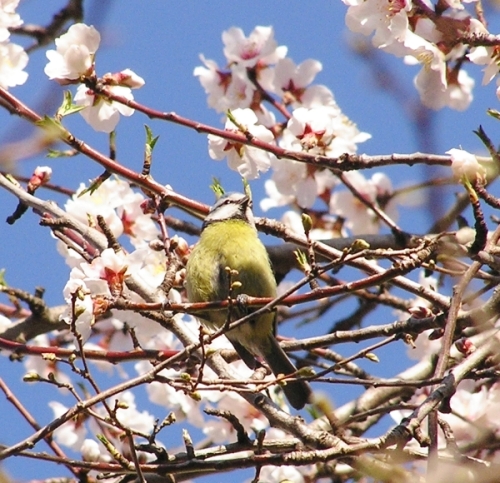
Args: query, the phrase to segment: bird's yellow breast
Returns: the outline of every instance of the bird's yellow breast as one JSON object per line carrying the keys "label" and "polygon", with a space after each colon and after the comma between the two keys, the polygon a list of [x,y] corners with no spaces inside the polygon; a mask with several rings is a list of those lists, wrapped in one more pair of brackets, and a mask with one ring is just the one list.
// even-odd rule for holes
{"label": "bird's yellow breast", "polygon": [[210,224],[202,232],[200,240],[191,253],[187,267],[187,277],[186,286],[189,300],[193,302],[223,300],[229,295],[229,281],[226,266],[239,273],[232,279],[241,282],[241,287],[234,290],[233,295],[244,294],[257,297],[276,297],[276,285],[266,249],[258,237],[256,230],[249,224],[241,220],[228,220]]}

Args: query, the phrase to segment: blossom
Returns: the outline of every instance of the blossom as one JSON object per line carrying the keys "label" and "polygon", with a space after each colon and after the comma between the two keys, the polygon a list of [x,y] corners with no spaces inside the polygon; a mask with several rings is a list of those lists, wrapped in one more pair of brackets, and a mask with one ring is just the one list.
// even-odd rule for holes
{"label": "blossom", "polygon": [[127,255],[127,262],[130,267],[130,271],[133,272],[135,277],[138,277],[146,283],[153,290],[160,285],[165,275],[165,252],[153,250],[148,246],[143,244],[143,245]]}
{"label": "blossom", "polygon": [[[45,73],[52,79],[63,85],[82,82],[90,75],[95,82],[94,62],[95,54],[100,44],[100,35],[94,27],[83,24],[75,24],[69,28],[67,33],[56,39],[57,51],[49,50],[46,55],[50,62],[45,66]],[[115,129],[121,114],[125,116],[131,116],[135,110],[124,104],[107,99],[105,95],[98,94],[92,88],[82,84],[77,90],[74,100],[75,104],[85,108],[79,111],[88,124],[98,131],[109,133]],[[134,99],[130,90],[142,87],[146,82],[129,68],[116,73],[106,73],[100,81],[110,94],[120,96],[130,101]]]}
{"label": "blossom", "polygon": [[89,75],[93,70],[94,57],[100,43],[100,34],[93,26],[89,26],[79,23],[71,26],[65,34],[55,40],[57,50],[49,50],[46,54],[49,61],[44,70],[48,77],[55,80],[62,85],[71,83],[78,80],[81,76]]}
{"label": "blossom", "polygon": [[96,216],[101,215],[115,237],[118,237],[124,233],[132,237],[144,236],[147,241],[152,240],[157,236],[158,232],[154,224],[147,223],[152,220],[150,216],[142,213],[141,204],[145,199],[142,194],[134,191],[128,183],[122,180],[110,178],[100,185],[97,190],[83,192],[86,188],[85,184],[80,185],[76,193],[65,205],[65,211],[83,223],[88,223],[90,218],[93,225],[97,225]]}
{"label": "blossom", "polygon": [[[473,63],[479,65],[486,65],[482,82],[483,85],[488,84],[499,72],[498,58],[500,53],[498,47],[479,46],[475,47],[472,47],[466,57]],[[489,35],[488,31],[480,21],[476,19],[470,19],[470,25],[469,30],[471,34],[482,35]]]}
{"label": "blossom", "polygon": [[129,428],[133,431],[145,434],[150,434],[153,430],[155,419],[148,411],[139,411],[135,402],[135,397],[133,392],[127,390],[120,393],[117,397],[118,401],[122,403],[122,405],[116,413],[117,418],[123,426]]}
{"label": "blossom", "polygon": [[[266,172],[269,168],[274,155],[260,149],[240,143],[226,140],[218,136],[210,134],[208,135],[209,147],[209,154],[212,159],[221,160],[227,156],[228,164],[231,169],[239,172],[241,176],[247,179],[254,179],[258,177],[261,172]],[[232,111],[232,115],[238,124],[258,140],[272,144],[274,144],[274,137],[271,131],[263,126],[257,124],[257,117],[253,111],[249,109],[237,109]],[[229,118],[226,122],[225,129],[231,132],[243,134]]]}
{"label": "blossom", "polygon": [[41,186],[49,182],[52,175],[52,169],[48,166],[37,166],[34,171],[29,180],[28,185],[28,192],[31,192],[37,189]]}
{"label": "blossom", "polygon": [[23,22],[19,15],[15,11],[19,3],[19,0],[0,0],[0,42],[3,42],[7,41],[10,35],[9,28],[21,26]]}
{"label": "blossom", "polygon": [[291,160],[275,159],[272,163],[273,172],[272,179],[265,181],[265,189],[268,197],[261,200],[261,208],[265,211],[274,207],[284,206],[294,202],[299,206],[303,208],[308,208],[312,207],[318,196],[324,196],[329,199],[329,193],[332,187],[338,183],[338,179],[330,170],[316,170],[312,169],[306,164]]}
{"label": "blossom", "polygon": [[259,481],[266,482],[276,482],[299,483],[304,483],[305,481],[304,476],[300,473],[300,469],[296,467],[290,466],[273,466],[267,465],[262,467],[259,473]]}
{"label": "blossom", "polygon": [[[332,196],[330,202],[330,212],[338,215],[346,219],[345,226],[351,230],[353,234],[373,234],[378,233],[379,227],[379,221],[374,212],[363,203],[349,191],[345,190],[340,192],[335,191]],[[344,175],[364,199],[377,206],[379,200],[388,199],[392,191],[392,187],[389,178],[385,175],[381,173],[374,174],[371,179],[367,179],[360,173],[356,171],[345,172]],[[385,207],[385,211],[389,217],[395,220],[397,219],[397,213],[394,201],[390,200]]]}
{"label": "blossom", "polygon": [[[240,396],[232,392],[225,392],[217,403],[217,409],[221,411],[227,410],[233,414],[243,426],[246,431],[252,431],[257,432],[268,427],[269,423],[260,411],[258,411],[246,401],[242,400]],[[235,430],[233,425],[222,417],[215,420],[211,420],[204,425],[203,432],[216,443],[226,443],[232,440]]]}
{"label": "blossom", "polygon": [[309,88],[308,87],[313,81],[317,73],[321,71],[323,65],[317,60],[309,59],[297,65],[289,58],[285,58],[279,60],[274,69],[273,87],[273,91],[282,96],[284,104],[300,104],[304,95]]}
{"label": "blossom", "polygon": [[194,70],[193,75],[197,76],[208,97],[207,101],[209,106],[220,112],[225,112],[229,109],[244,108],[249,107],[254,95],[255,88],[249,81],[246,73],[239,69],[233,69],[226,71],[220,69],[215,61],[206,58],[202,55],[199,57],[206,66],[197,66]]}
{"label": "blossom", "polygon": [[483,179],[486,174],[485,167],[481,166],[474,155],[462,149],[458,149],[452,148],[445,153],[451,155],[451,166],[455,179],[459,180],[463,177],[465,177],[472,181],[478,179]]}
{"label": "blossom", "polygon": [[[133,246],[137,248],[145,247],[152,240],[156,239],[158,235],[158,228],[151,218],[150,214],[144,213],[141,206],[145,199],[143,194],[133,191],[129,184],[121,180],[110,178],[100,185],[97,190],[82,192],[87,188],[82,183],[76,193],[65,205],[65,210],[70,216],[83,223],[97,226],[97,216],[101,215],[107,226],[116,238],[126,234]],[[66,263],[72,267],[78,266],[82,261],[81,257],[60,242],[57,248],[66,259]]]}
{"label": "blossom", "polygon": [[[420,63],[423,67],[413,81],[424,105],[433,109],[440,109],[445,106],[458,110],[465,110],[471,104],[474,81],[461,67],[461,63],[453,68],[448,63],[461,59],[466,53],[466,46],[459,44],[450,49],[446,48],[456,37],[466,32],[473,33],[484,33],[485,29],[472,22],[467,15],[458,16],[455,11],[449,16],[442,16],[439,23],[422,15],[413,15],[410,22],[408,16],[414,5],[408,0],[342,0],[349,6],[346,16],[346,23],[351,30],[367,35],[375,31],[372,42],[374,46],[398,56],[406,56],[405,63]],[[474,52],[474,48],[471,52],[476,63],[485,63],[485,50]],[[447,3],[461,6],[461,2],[451,0]],[[489,74],[495,69],[489,68]]]}
{"label": "blossom", "polygon": [[229,64],[235,63],[241,65],[246,68],[255,67],[258,63],[260,67],[275,63],[286,55],[287,49],[285,46],[278,47],[274,37],[274,33],[272,27],[257,26],[247,38],[241,28],[232,27],[228,30],[223,32],[222,37],[224,45],[224,53]]}
{"label": "blossom", "polygon": [[194,69],[194,75],[199,77],[199,80],[208,95],[208,105],[219,112],[225,112],[231,110],[250,107],[253,100],[256,89],[254,85],[249,81],[246,69],[233,65],[230,71],[224,71],[220,70],[215,62],[200,56],[206,67],[199,66]]}
{"label": "blossom", "polygon": [[422,68],[415,78],[414,83],[420,95],[421,101],[425,106],[436,110],[446,106],[458,110],[462,111],[468,108],[473,99],[472,92],[475,82],[463,69],[457,71],[448,69],[446,61],[451,55],[445,56],[433,43],[426,43],[426,46],[416,50],[414,54],[419,61],[423,64]]}
{"label": "blossom", "polygon": [[404,51],[403,45],[409,30],[408,12],[412,9],[412,2],[408,0],[373,0],[369,1],[359,0],[343,0],[343,2],[349,6],[346,16],[346,24],[350,30],[360,33],[366,36],[370,35],[374,30],[375,32],[372,42],[375,47],[383,49],[397,55],[401,55]]}
{"label": "blossom", "polygon": [[[67,421],[53,431],[54,437],[58,444],[71,448],[76,451],[79,451],[84,441],[87,430],[80,420],[83,418],[75,418]],[[69,409],[61,403],[56,401],[50,401],[48,404],[52,410],[55,418],[61,417]]]}
{"label": "blossom", "polygon": [[[339,232],[335,228],[335,220],[331,217],[322,217],[321,222],[322,226],[319,228],[314,227],[310,230],[309,235],[310,239],[315,240],[325,240],[339,237]],[[281,222],[294,232],[300,235],[304,235],[304,227],[302,217],[302,215],[296,211],[288,210],[282,215]]]}
{"label": "blossom", "polygon": [[104,75],[102,80],[104,85],[112,85],[110,86],[118,85],[135,89],[143,87],[145,84],[145,80],[133,71],[127,68],[117,73],[108,73]]}
{"label": "blossom", "polygon": [[[62,369],[61,365],[57,363],[57,361],[51,358],[33,357],[27,357],[23,359],[26,372],[29,375],[35,375],[45,378],[55,377],[60,384],[68,384],[68,388],[72,384],[69,376]],[[47,334],[41,334],[30,340],[30,345],[34,347],[51,347],[51,342]],[[59,391],[65,395],[69,394],[67,387],[59,386]]]}
{"label": "blossom", "polygon": [[[79,268],[75,268],[71,271],[70,278],[75,278],[83,280],[87,287],[95,288],[92,293],[96,293],[115,296],[122,292],[125,278],[129,275],[129,271],[127,261],[127,257],[123,251],[115,252],[113,249],[109,248],[102,251],[101,255],[94,258],[90,264],[85,262],[81,263]],[[105,289],[103,285],[103,281],[107,286]]]}
{"label": "blossom", "polygon": [[70,273],[70,277],[64,289],[63,294],[68,306],[60,319],[69,324],[75,321],[75,328],[85,342],[88,339],[95,321],[95,316],[105,312],[107,305],[105,298],[118,296],[125,290],[124,283],[125,278],[129,276],[129,270],[127,256],[121,251],[117,253],[112,249],[104,249],[100,256],[94,258],[91,263],[83,262],[78,266],[73,268]]}
{"label": "blossom", "polygon": [[355,153],[357,149],[357,143],[363,142],[371,137],[370,135],[359,131],[356,125],[347,118],[336,105],[308,109],[303,107],[294,110],[285,130],[284,130],[280,146],[293,151],[301,151],[335,157],[345,153]]}
{"label": "blossom", "polygon": [[[130,116],[134,113],[134,109],[120,103],[109,100],[96,94],[84,85],[80,85],[74,97],[74,101],[76,105],[84,106],[86,108],[79,111],[85,121],[97,131],[109,133],[115,129],[120,119],[120,114],[126,116]],[[113,94],[123,97],[129,100],[134,100],[130,88],[123,86],[109,86],[108,91]]]}
{"label": "blossom", "polygon": [[[295,200],[300,207],[307,208],[311,207],[314,203],[318,194],[314,176],[309,175],[307,164],[291,160],[279,159],[275,159],[272,164],[273,168],[273,174],[271,180],[266,181],[265,186],[266,192],[270,198],[263,201],[263,209],[268,209],[275,206],[282,206]],[[272,198],[275,202],[270,202]]]}
{"label": "blossom", "polygon": [[96,441],[89,439],[85,439],[82,444],[80,451],[81,452],[83,461],[91,462],[95,462],[100,461],[102,456],[101,451],[102,447]]}
{"label": "blossom", "polygon": [[[343,114],[337,105],[334,103],[328,106],[308,108],[302,107],[295,109],[284,130],[279,145],[284,149],[294,151],[300,151],[334,157],[347,153],[355,153],[357,149],[357,143],[362,142],[371,136],[366,133],[360,132],[356,126]],[[267,181],[265,185],[268,196],[262,203],[262,208],[266,210],[272,207],[285,205],[294,201],[301,207],[306,208],[312,207],[317,197],[325,195],[329,199],[329,190],[338,182],[332,173],[326,170],[318,170],[304,163],[296,161],[280,159],[273,159],[271,163],[273,170],[272,179]]]}
{"label": "blossom", "polygon": [[311,109],[299,108],[294,110],[291,118],[287,124],[287,129],[284,131],[281,146],[295,151],[301,151],[310,152],[314,154],[325,154],[327,147],[333,139],[332,121],[334,116],[339,114],[327,108],[315,108]]}
{"label": "blossom", "polygon": [[329,88],[323,85],[312,85],[306,89],[302,95],[299,103],[291,104],[295,107],[303,107],[307,108],[324,107],[338,108],[335,100],[333,94]]}
{"label": "blossom", "polygon": [[0,87],[6,89],[17,85],[21,85],[25,83],[28,77],[27,73],[23,71],[27,64],[29,59],[27,54],[21,46],[11,43],[2,42],[4,43],[0,43]]}
{"label": "blossom", "polygon": [[59,318],[70,326],[74,322],[74,330],[80,335],[83,342],[87,341],[90,336],[92,327],[95,323],[94,306],[90,291],[83,280],[72,278],[70,274],[70,279],[66,284],[63,290],[63,294],[67,304],[66,308]]}

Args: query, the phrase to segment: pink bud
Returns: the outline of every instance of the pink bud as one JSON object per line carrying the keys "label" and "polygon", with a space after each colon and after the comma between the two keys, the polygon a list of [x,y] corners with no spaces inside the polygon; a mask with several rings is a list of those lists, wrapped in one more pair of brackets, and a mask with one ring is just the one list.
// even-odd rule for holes
{"label": "pink bud", "polygon": [[36,189],[50,181],[52,170],[50,167],[44,166],[38,166],[35,170],[28,183],[28,191],[31,192],[35,191]]}
{"label": "pink bud", "polygon": [[408,309],[408,311],[412,316],[413,318],[418,319],[422,319],[430,317],[433,315],[431,310],[429,308],[422,306],[418,306]]}
{"label": "pink bud", "polygon": [[455,345],[458,351],[463,354],[467,356],[474,352],[476,348],[469,338],[463,337],[455,341]]}
{"label": "pink bud", "polygon": [[103,76],[103,82],[108,85],[117,85],[127,87],[134,89],[142,87],[145,83],[144,79],[139,76],[129,69],[126,69],[120,72],[112,74],[108,73]]}

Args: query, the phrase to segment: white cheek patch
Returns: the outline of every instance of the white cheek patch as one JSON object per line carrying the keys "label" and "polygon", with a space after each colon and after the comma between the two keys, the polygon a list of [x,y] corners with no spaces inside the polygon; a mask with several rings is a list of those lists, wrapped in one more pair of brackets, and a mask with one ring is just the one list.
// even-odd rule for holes
{"label": "white cheek patch", "polygon": [[217,221],[230,219],[235,217],[238,212],[238,207],[233,204],[225,204],[220,206],[207,217],[210,221],[219,220]]}

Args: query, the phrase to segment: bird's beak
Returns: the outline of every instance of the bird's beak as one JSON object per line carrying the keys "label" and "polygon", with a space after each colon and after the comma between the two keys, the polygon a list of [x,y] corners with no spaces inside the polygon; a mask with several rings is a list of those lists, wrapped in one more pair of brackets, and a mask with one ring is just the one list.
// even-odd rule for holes
{"label": "bird's beak", "polygon": [[250,199],[248,196],[244,196],[239,202],[239,204],[245,208],[245,209],[249,207],[250,206],[251,208],[251,204],[252,204]]}

